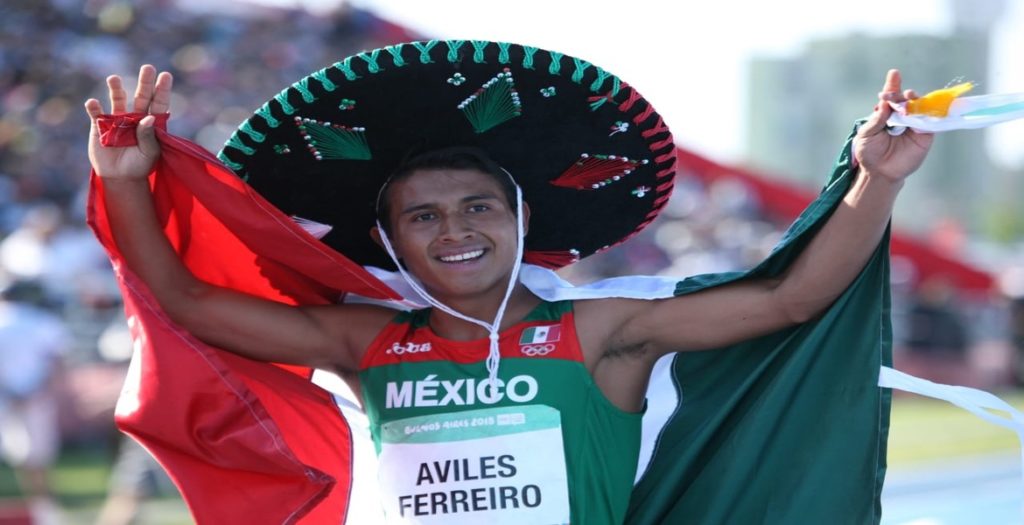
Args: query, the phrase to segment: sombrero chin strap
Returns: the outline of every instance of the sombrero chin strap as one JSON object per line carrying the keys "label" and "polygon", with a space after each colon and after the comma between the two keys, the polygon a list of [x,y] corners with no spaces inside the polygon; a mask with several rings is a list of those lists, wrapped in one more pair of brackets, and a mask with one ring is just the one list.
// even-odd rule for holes
{"label": "sombrero chin strap", "polygon": [[488,330],[489,346],[489,353],[486,364],[492,397],[497,394],[494,390],[497,386],[497,375],[500,362],[499,335],[501,324],[509,299],[518,279],[524,248],[524,232],[522,216],[522,191],[516,184],[516,210],[517,242],[515,260],[504,296],[499,306],[493,323],[488,323],[465,315],[445,305],[430,295],[402,265],[397,257],[385,230],[378,219],[377,226],[384,247],[407,283],[431,305],[453,316],[478,325]]}

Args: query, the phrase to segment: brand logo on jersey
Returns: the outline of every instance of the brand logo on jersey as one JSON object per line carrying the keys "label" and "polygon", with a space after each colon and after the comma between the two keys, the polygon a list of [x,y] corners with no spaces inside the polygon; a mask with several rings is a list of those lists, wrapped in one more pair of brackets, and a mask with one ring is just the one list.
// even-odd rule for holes
{"label": "brand logo on jersey", "polygon": [[385,352],[389,354],[399,355],[408,354],[422,353],[431,351],[431,344],[429,343],[417,344],[409,342],[404,345],[394,342],[391,347],[387,348]]}
{"label": "brand logo on jersey", "polygon": [[536,379],[528,375],[518,375],[506,381],[498,378],[493,389],[488,379],[458,379],[453,381],[437,380],[437,375],[431,374],[420,380],[396,382],[390,381],[386,383],[385,408],[432,407],[453,405],[460,406],[480,404],[491,405],[505,399],[518,403],[527,403],[537,396],[539,387]]}

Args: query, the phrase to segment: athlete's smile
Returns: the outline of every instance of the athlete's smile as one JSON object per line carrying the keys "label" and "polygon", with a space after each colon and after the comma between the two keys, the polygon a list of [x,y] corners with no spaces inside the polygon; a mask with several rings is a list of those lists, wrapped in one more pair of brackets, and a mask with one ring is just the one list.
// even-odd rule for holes
{"label": "athlete's smile", "polygon": [[486,252],[488,250],[481,248],[477,249],[467,250],[457,253],[453,253],[441,255],[434,257],[440,261],[446,263],[464,264],[470,262],[480,259]]}

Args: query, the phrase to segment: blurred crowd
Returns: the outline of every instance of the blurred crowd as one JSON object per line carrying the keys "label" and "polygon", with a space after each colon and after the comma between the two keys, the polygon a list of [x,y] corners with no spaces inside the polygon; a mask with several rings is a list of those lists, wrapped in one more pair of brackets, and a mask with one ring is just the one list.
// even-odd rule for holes
{"label": "blurred crowd", "polygon": [[201,12],[168,0],[10,0],[0,3],[0,291],[0,449],[2,462],[15,468],[21,493],[29,503],[16,509],[2,501],[15,495],[0,493],[0,523],[20,512],[32,514],[34,523],[63,523],[51,497],[45,469],[57,458],[61,446],[100,449],[117,456],[110,488],[113,497],[96,523],[129,523],[136,500],[157,487],[156,467],[141,448],[117,437],[112,424],[114,406],[131,351],[116,284],[107,258],[84,222],[89,168],[86,152],[88,120],[81,106],[87,97],[105,98],[105,76],[117,73],[131,86],[139,64],[149,63],[175,74],[172,131],[217,152],[236,126],[261,104],[297,78],[355,52],[413,39],[411,34],[364,11],[343,6],[329,12],[277,9],[250,4],[206,3]]}
{"label": "blurred crowd", "polygon": [[[0,421],[3,461],[18,468],[22,493],[34,497],[38,524],[53,515],[44,472],[63,446],[102,447],[114,454],[117,439],[111,423],[113,408],[131,351],[117,288],[108,261],[85,224],[88,163],[86,155],[87,119],[81,105],[87,97],[105,97],[104,77],[114,72],[130,78],[143,62],[175,73],[171,131],[216,152],[239,123],[284,86],[353,52],[416,38],[402,29],[346,5],[329,12],[275,9],[253,5],[227,13],[186,11],[170,0],[6,0],[0,4],[0,366]],[[589,259],[571,270],[570,279],[580,281],[625,273],[685,275],[746,269],[763,259],[780,238],[786,223],[764,217],[757,195],[738,181],[720,180],[712,184],[684,175],[661,219],[623,247]],[[1024,316],[1018,315],[1008,299],[997,296],[968,299],[942,281],[896,287],[897,363],[940,381],[993,388],[1014,382],[1015,346],[1024,344]],[[132,501],[149,465],[143,450],[124,444],[112,490]],[[131,511],[110,512],[101,523],[128,522]]]}

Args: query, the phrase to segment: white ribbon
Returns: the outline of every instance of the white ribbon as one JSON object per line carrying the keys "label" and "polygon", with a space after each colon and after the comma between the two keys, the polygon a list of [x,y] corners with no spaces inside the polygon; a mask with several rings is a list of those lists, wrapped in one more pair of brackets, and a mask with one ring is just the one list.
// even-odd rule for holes
{"label": "white ribbon", "polygon": [[[954,130],[971,129],[978,129],[1013,120],[1024,118],[1024,93],[1009,93],[1007,94],[994,94],[957,98],[951,103],[947,117],[936,117],[925,115],[910,115],[906,113],[906,103],[889,103],[895,110],[886,123],[894,130],[908,127],[920,132],[934,133]],[[899,134],[903,131],[892,131],[891,134]]]}
{"label": "white ribbon", "polygon": [[[998,397],[987,392],[967,387],[936,383],[901,372],[892,368],[883,366],[880,370],[879,387],[891,388],[946,401],[965,410],[991,423],[1010,429],[1016,433],[1021,445],[1022,483],[1022,493],[1024,493],[1024,414]],[[1022,515],[1024,515],[1024,506],[1022,506]],[[992,411],[1000,412],[1006,415],[999,414]]]}

